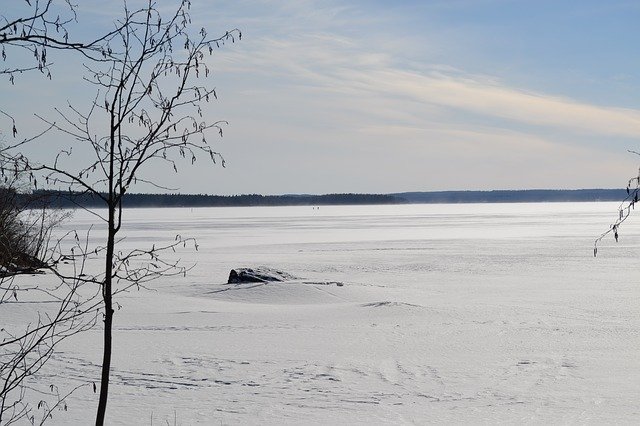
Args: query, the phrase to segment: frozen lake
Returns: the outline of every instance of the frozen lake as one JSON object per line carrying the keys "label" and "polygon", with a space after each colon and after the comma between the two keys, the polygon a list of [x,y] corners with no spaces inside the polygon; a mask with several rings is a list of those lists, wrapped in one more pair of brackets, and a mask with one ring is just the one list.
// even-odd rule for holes
{"label": "frozen lake", "polygon": [[[197,237],[200,250],[179,252],[184,262],[196,265],[186,277],[153,282],[154,291],[132,292],[119,298],[122,308],[116,312],[112,382],[107,418],[109,424],[211,424],[546,423],[640,423],[640,285],[637,265],[640,258],[640,218],[631,218],[622,229],[620,244],[606,238],[595,260],[592,241],[616,218],[616,203],[554,203],[550,204],[501,204],[240,208],[133,209],[125,211],[124,246],[139,248],[172,241],[176,234]],[[98,380],[101,351],[99,329],[68,340],[41,380],[54,380],[69,385]],[[269,266],[312,281],[341,281],[345,286],[296,283],[230,287],[224,284],[232,267]],[[78,390],[68,402],[69,411],[56,414],[54,424],[87,424],[94,414],[98,398],[89,387]],[[93,217],[78,211],[67,227],[87,229]]]}

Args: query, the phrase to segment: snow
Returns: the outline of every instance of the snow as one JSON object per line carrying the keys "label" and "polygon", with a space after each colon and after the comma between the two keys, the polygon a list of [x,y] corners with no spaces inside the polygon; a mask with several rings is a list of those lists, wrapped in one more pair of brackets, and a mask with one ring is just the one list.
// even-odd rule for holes
{"label": "snow", "polygon": [[[553,204],[507,204],[310,207],[178,209],[127,209],[124,246],[133,247],[173,241],[175,234],[197,237],[200,250],[176,253],[195,268],[186,276],[153,282],[153,291],[134,291],[118,298],[122,308],[115,313],[114,355],[107,424],[217,424],[634,423],[640,422],[640,291],[637,268],[640,251],[640,228],[632,223],[622,230],[620,243],[603,242],[597,259],[592,256],[593,241],[615,217],[615,203],[557,203]],[[101,355],[100,329],[67,340],[39,380],[66,388],[98,381]],[[68,411],[54,413],[53,424],[90,424],[98,399],[89,385],[77,391],[68,401]],[[301,279],[284,282],[226,284],[230,269],[242,266],[277,268]],[[93,218],[79,211],[66,227],[88,229]],[[0,318],[0,322],[20,322],[20,313],[11,308],[10,318]],[[27,283],[43,277],[17,277]]]}

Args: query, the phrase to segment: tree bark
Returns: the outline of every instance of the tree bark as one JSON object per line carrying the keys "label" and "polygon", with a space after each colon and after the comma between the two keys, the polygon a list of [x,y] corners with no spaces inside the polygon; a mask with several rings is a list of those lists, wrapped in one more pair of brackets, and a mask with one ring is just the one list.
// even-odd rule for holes
{"label": "tree bark", "polygon": [[108,237],[105,263],[105,279],[103,287],[103,296],[105,311],[103,356],[101,376],[101,382],[98,409],[96,419],[96,426],[102,426],[104,422],[108,397],[112,348],[112,324],[114,312],[112,302],[112,289],[113,259],[115,240],[115,207],[112,201],[109,204]]}
{"label": "tree bark", "polygon": [[98,410],[96,421],[96,426],[102,426],[104,423],[107,403],[110,371],[112,340],[112,325],[113,311],[111,308],[111,301],[105,301],[106,310],[105,314],[104,337],[104,346],[102,366],[101,381]]}

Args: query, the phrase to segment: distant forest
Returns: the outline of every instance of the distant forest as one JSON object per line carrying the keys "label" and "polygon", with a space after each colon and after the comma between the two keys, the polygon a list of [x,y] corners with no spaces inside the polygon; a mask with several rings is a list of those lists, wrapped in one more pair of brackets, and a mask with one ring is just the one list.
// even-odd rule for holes
{"label": "distant forest", "polygon": [[[529,202],[579,202],[602,201],[621,201],[626,197],[625,189],[583,189],[579,190],[515,190],[413,192],[387,194],[353,194],[299,195],[263,195],[253,194],[228,196],[193,194],[126,194],[123,203],[124,207],[232,207],[255,206],[310,206],[333,205],[407,204],[430,203],[506,203]],[[52,207],[71,208],[80,206],[90,208],[103,206],[102,201],[94,196],[87,194],[40,190],[29,195]]]}
{"label": "distant forest", "polygon": [[[338,194],[316,195],[270,195],[266,196],[255,194],[227,196],[195,194],[140,194],[132,193],[124,195],[123,202],[123,207],[199,207],[290,206],[307,205],[311,206],[328,205],[355,205],[378,204],[392,204],[407,203],[404,199],[391,195],[367,194]],[[42,190],[34,193],[37,198],[48,205],[53,207],[70,208],[80,206],[89,208],[104,207],[104,202],[97,197],[90,194],[85,194]]]}
{"label": "distant forest", "polygon": [[511,203],[534,202],[582,202],[605,201],[622,201],[627,195],[626,189],[580,189],[578,190],[504,190],[482,191],[450,191],[428,192],[411,192],[390,194],[411,203]]}

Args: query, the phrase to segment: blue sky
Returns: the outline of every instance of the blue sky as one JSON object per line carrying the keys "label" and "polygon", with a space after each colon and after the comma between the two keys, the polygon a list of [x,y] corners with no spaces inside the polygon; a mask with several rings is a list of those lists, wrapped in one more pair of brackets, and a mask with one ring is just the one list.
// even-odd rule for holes
{"label": "blue sky", "polygon": [[[228,161],[225,169],[198,164],[171,176],[164,168],[148,170],[145,175],[186,192],[223,194],[264,193],[392,192],[426,190],[621,187],[637,169],[638,158],[626,150],[639,148],[640,136],[640,3],[635,1],[517,1],[500,0],[384,1],[244,0],[225,2],[193,0],[193,22],[213,33],[236,27],[243,31],[243,41],[220,49],[209,59],[220,100],[205,110],[207,117],[231,121],[224,138],[216,145]],[[22,75],[14,87],[0,86],[3,108],[12,110],[23,129],[41,126],[31,113],[50,114],[55,106],[88,104],[94,93],[81,79],[75,59],[67,57],[54,59],[54,85],[35,75]],[[72,28],[76,37],[88,37],[119,14],[119,2],[86,1],[79,6],[80,24]],[[51,135],[37,150],[36,155],[48,155],[66,143],[60,135]]]}

